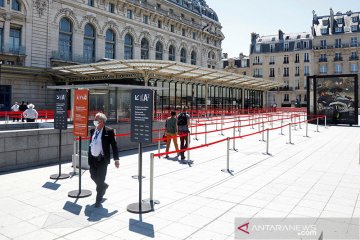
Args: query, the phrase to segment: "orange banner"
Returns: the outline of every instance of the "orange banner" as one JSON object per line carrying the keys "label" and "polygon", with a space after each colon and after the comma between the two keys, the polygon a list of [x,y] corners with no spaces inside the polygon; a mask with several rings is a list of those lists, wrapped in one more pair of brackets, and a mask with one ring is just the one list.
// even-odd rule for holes
{"label": "orange banner", "polygon": [[87,90],[75,90],[74,103],[74,128],[73,132],[74,136],[85,137],[89,136],[88,135],[88,118],[89,110],[88,112],[89,95],[89,91]]}

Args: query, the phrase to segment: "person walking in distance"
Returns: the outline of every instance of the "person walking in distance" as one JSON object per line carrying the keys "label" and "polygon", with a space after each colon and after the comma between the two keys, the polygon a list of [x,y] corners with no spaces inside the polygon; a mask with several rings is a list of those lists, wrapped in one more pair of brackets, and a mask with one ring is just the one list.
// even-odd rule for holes
{"label": "person walking in distance", "polygon": [[26,109],[23,113],[23,117],[27,119],[25,120],[28,122],[35,122],[35,121],[38,117],[38,112],[34,109],[35,105],[34,104],[31,104],[27,105],[28,109]]}
{"label": "person walking in distance", "polygon": [[13,114],[13,121],[14,123],[16,119],[18,123],[20,117],[21,119],[21,116],[17,113],[20,113],[18,102],[14,102],[16,103],[11,107],[11,109],[14,113]]}
{"label": "person walking in distance", "polygon": [[116,143],[114,130],[110,128],[105,126],[107,118],[105,114],[101,113],[96,113],[94,123],[95,128],[90,130],[90,142],[88,154],[88,162],[90,167],[90,171],[91,179],[95,182],[97,194],[96,197],[95,207],[99,208],[107,189],[110,186],[105,182],[107,171],[107,167],[110,162],[110,146],[111,146],[116,168],[120,167],[119,159],[117,143]]}
{"label": "person walking in distance", "polygon": [[23,100],[20,106],[19,105],[19,109],[21,112],[21,119],[23,123],[24,121],[23,112],[27,110],[28,108],[24,101]]}
{"label": "person walking in distance", "polygon": [[[166,134],[165,134],[167,138],[166,147],[166,152],[169,152],[169,150],[171,142],[172,140],[174,143],[174,144],[176,151],[179,151],[177,139],[178,128],[177,125],[176,112],[172,110],[171,115],[166,121],[165,124]],[[165,158],[169,158],[169,156],[167,154]],[[176,155],[179,156],[179,155],[180,154]]]}
{"label": "person walking in distance", "polygon": [[[188,148],[188,136],[190,132],[189,130],[190,122],[190,116],[186,112],[187,107],[183,106],[182,111],[178,116],[177,121],[178,129],[178,133],[180,136],[180,149],[182,150]],[[180,154],[181,156],[181,160],[184,160],[185,158],[185,153],[183,150]]]}

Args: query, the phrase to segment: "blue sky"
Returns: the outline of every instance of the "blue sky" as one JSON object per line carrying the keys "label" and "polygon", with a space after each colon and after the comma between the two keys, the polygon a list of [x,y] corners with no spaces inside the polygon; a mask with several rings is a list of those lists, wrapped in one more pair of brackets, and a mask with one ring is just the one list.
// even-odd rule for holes
{"label": "blue sky", "polygon": [[207,4],[216,11],[223,27],[222,31],[225,35],[225,39],[222,44],[223,52],[228,53],[230,57],[237,57],[241,51],[248,56],[249,51],[250,37],[251,32],[255,32],[261,35],[272,35],[277,34],[278,29],[282,29],[285,33],[310,32],[312,20],[312,12],[314,9],[318,16],[329,15],[329,10],[331,6],[335,13],[339,11],[344,12],[351,10],[354,12],[360,12],[360,4],[359,0],[206,0]]}

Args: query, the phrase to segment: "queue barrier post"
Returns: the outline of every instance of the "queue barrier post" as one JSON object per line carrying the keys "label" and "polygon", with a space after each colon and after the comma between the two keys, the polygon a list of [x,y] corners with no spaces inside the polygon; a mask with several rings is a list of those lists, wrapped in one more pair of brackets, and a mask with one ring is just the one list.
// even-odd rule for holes
{"label": "queue barrier post", "polygon": [[222,169],[221,171],[226,173],[230,173],[232,175],[233,170],[230,170],[229,164],[230,156],[230,139],[228,136],[227,141],[227,158],[226,169]]}
{"label": "queue barrier post", "polygon": [[207,144],[207,125],[205,122],[205,144]]}
{"label": "queue barrier post", "polygon": [[142,200],[144,201],[142,202],[149,203],[153,211],[154,211],[154,205],[156,204],[160,204],[160,201],[158,200],[154,200],[153,196],[154,188],[154,153],[151,153],[150,156],[150,198],[146,200]]}
{"label": "queue barrier post", "polygon": [[327,116],[325,114],[325,128],[327,128]]}
{"label": "queue barrier post", "polygon": [[[161,138],[161,129],[158,129],[158,154],[160,154],[161,142],[162,141]],[[157,157],[160,158],[160,155]]]}
{"label": "queue barrier post", "polygon": [[[187,136],[187,148],[190,148],[190,133],[188,133]],[[190,150],[187,150],[187,158],[189,162],[190,159]]]}
{"label": "queue barrier post", "polygon": [[267,141],[266,148],[266,154],[269,155],[270,155],[269,150],[269,129],[267,129],[267,139],[266,143]]}
{"label": "queue barrier post", "polygon": [[319,118],[317,116],[317,125],[316,132],[319,132]]}
{"label": "queue barrier post", "polygon": [[292,140],[291,137],[291,127],[292,123],[290,123],[289,126],[289,142],[287,143],[292,144],[293,144],[291,140]]}

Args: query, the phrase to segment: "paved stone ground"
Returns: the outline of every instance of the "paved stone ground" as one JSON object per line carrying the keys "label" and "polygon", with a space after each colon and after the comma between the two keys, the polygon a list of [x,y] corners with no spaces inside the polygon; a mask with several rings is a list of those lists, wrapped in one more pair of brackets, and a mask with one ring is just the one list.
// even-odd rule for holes
{"label": "paved stone ground", "polygon": [[[93,205],[95,200],[95,184],[91,181],[88,170],[82,174],[83,188],[93,191],[92,197],[77,200],[66,197],[68,192],[78,188],[78,176],[64,180],[54,181],[49,179],[49,175],[58,172],[58,166],[45,167],[0,175],[0,239],[61,239],[65,240],[86,239],[125,239],[129,240],[146,239],[195,239],[199,240],[216,239],[234,239],[235,230],[234,219],[238,217],[277,217],[281,218],[300,217],[345,217],[349,219],[337,223],[346,229],[359,228],[356,218],[360,216],[360,201],[359,196],[360,174],[359,156],[360,128],[343,126],[320,127],[320,132],[315,132],[317,126],[309,125],[309,138],[304,137],[306,128],[302,124],[302,128],[292,132],[292,144],[288,144],[288,128],[284,129],[285,136],[280,135],[280,129],[270,132],[270,155],[265,155],[266,143],[259,141],[262,135],[256,135],[235,141],[238,152],[230,151],[230,168],[234,170],[233,175],[220,171],[226,167],[226,142],[195,150],[191,152],[192,165],[178,163],[177,158],[163,159],[155,158],[154,198],[160,200],[160,204],[155,206],[155,211],[141,216],[141,222],[139,216],[126,211],[127,205],[138,200],[138,182],[130,177],[137,174],[137,156],[136,151],[121,152],[121,169],[116,169],[113,164],[109,165],[107,179],[109,186],[103,208],[96,209]],[[144,198],[149,198],[149,157],[151,152],[157,153],[157,149],[146,149],[144,156]],[[224,138],[216,132],[208,135],[208,143]],[[204,143],[204,135],[199,135],[199,141],[192,140],[192,146]],[[63,172],[72,171],[71,164],[63,164]],[[241,134],[249,133],[258,130],[245,127]],[[232,130],[226,130],[225,136],[232,136]]]}

